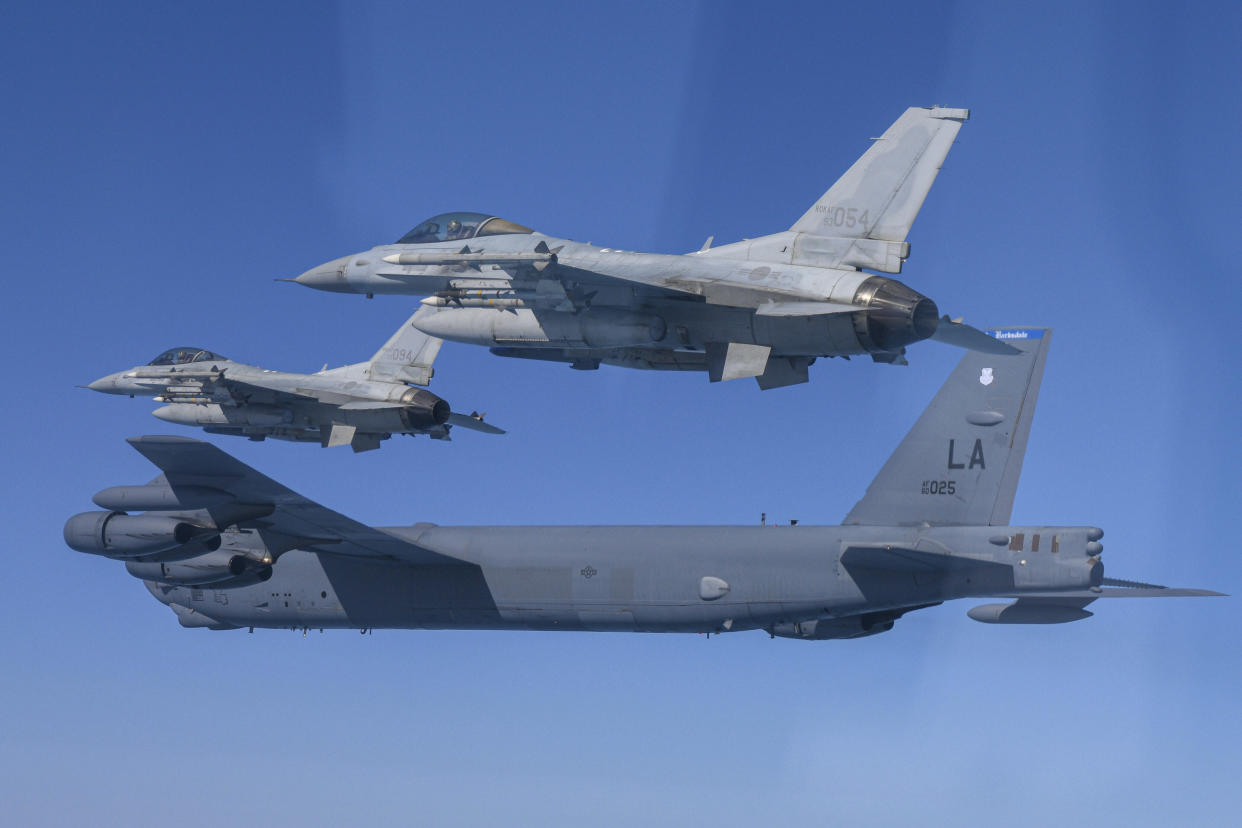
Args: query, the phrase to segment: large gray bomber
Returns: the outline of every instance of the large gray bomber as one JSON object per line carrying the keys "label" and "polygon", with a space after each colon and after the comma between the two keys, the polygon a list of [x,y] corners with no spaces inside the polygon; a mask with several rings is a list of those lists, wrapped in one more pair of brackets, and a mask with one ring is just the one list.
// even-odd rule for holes
{"label": "large gray bomber", "polygon": [[139,437],[129,442],[162,472],[147,485],[107,488],[93,498],[103,510],[73,516],[64,527],[66,543],[77,550],[117,559],[189,628],[453,628],[721,633],[760,629],[776,636],[805,639],[855,638],[887,631],[905,613],[958,598],[1002,598],[969,609],[971,619],[998,624],[1055,624],[1089,617],[1085,607],[1100,598],[1217,595],[1207,590],[1175,589],[1103,577],[1101,529],[1085,526],[1008,526],[1051,334],[1043,328],[993,330],[994,339],[1014,344],[1015,356],[968,352],[840,526],[708,527],[443,527],[424,522],[405,527],[370,528],[310,501],[206,443],[179,437]]}
{"label": "large gray bomber", "polygon": [[241,363],[197,347],[171,348],[150,363],[102,377],[85,386],[106,394],[153,397],[164,405],[152,413],[167,422],[200,427],[208,433],[244,436],[257,441],[268,438],[317,443],[323,446],[350,445],[355,452],[374,449],[393,434],[422,435],[447,440],[453,426],[500,435],[504,430],[483,422],[481,415],[452,412],[449,403],[424,388],[435,374],[432,366],[443,342],[420,331],[407,320],[369,361],[308,374],[282,372]]}
{"label": "large gray bomber", "polygon": [[576,369],[596,369],[602,364],[657,370],[705,371],[712,382],[753,376],[764,390],[808,381],[808,366],[818,357],[869,355],[877,362],[905,365],[905,346],[926,339],[994,353],[1010,353],[1007,345],[940,314],[935,302],[894,279],[867,271],[897,275],[910,252],[906,237],[968,113],[967,109],[909,108],[789,230],[717,247],[708,240],[699,251],[685,255],[636,253],[551,237],[505,219],[478,213],[445,213],[423,222],[395,243],[321,264],[292,280],[318,290],[364,294],[405,294],[426,296],[413,324],[435,337],[489,347],[497,355],[568,363]]}

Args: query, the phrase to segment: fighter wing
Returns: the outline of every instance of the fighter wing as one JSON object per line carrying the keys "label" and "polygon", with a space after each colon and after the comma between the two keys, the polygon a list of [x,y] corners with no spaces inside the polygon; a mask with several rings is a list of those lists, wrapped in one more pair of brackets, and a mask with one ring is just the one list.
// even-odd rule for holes
{"label": "fighter wing", "polygon": [[211,444],[190,438],[167,436],[145,436],[128,439],[129,443],[162,471],[168,485],[175,494],[179,488],[189,493],[188,499],[192,499],[205,488],[231,495],[238,504],[271,507],[271,512],[264,517],[246,522],[246,526],[257,527],[266,541],[271,537],[279,538],[284,549],[296,548],[334,555],[391,560],[415,564],[460,564],[458,560],[432,552],[406,540],[360,523],[307,499],[253,469]]}
{"label": "fighter wing", "polygon": [[298,383],[287,379],[290,375],[272,371],[272,379],[248,374],[244,380],[223,372],[215,382],[220,386],[227,389],[234,398],[251,399],[257,394],[276,403],[284,401],[309,401],[341,406],[359,400],[357,396]]}

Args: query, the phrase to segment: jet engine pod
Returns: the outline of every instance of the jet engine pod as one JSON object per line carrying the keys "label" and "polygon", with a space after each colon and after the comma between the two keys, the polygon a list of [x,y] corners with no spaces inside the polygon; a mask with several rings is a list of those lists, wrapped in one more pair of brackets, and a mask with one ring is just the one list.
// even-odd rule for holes
{"label": "jet engine pod", "polygon": [[896,280],[878,276],[874,276],[863,280],[854,296],[853,303],[867,309],[865,313],[854,314],[856,332],[862,345],[872,351],[895,351],[907,345],[930,338],[936,331],[939,321],[939,311],[935,302]]}
{"label": "jet engine pod", "polygon": [[154,581],[175,586],[211,586],[215,588],[231,588],[266,581],[272,577],[272,566],[258,562],[244,556],[225,551],[205,554],[194,559],[176,563],[160,563],[144,561],[126,561],[126,569],[131,575],[145,581]]}
{"label": "jet engine pod", "polygon": [[205,541],[219,533],[216,529],[196,526],[173,516],[152,514],[128,515],[122,512],[85,512],[72,517],[66,522],[63,533],[66,544],[77,551],[123,559],[142,557],[172,550],[196,540]]}

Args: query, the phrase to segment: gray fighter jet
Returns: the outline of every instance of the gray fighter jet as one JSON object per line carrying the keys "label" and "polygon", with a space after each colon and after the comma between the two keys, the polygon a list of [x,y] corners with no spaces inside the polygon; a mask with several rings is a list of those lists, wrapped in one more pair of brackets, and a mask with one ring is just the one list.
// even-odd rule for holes
{"label": "gray fighter jet", "polygon": [[787,231],[717,247],[708,240],[699,251],[685,255],[637,253],[550,237],[513,222],[480,213],[446,213],[423,222],[396,242],[320,265],[292,280],[312,288],[345,293],[427,295],[413,322],[423,331],[443,339],[487,346],[498,355],[569,363],[573,368],[594,369],[605,364],[647,369],[705,371],[713,382],[751,376],[765,389],[808,381],[808,366],[821,356],[869,355],[877,362],[905,365],[905,346],[928,338],[991,353],[1010,353],[1009,346],[940,314],[935,302],[894,279],[867,271],[898,274],[909,253],[907,234],[968,112],[963,109],[911,108]]}
{"label": "gray fighter jet", "polygon": [[434,439],[448,439],[452,426],[501,435],[504,431],[483,421],[482,415],[453,413],[449,403],[424,388],[434,375],[432,365],[443,342],[420,331],[407,320],[369,361],[310,374],[286,373],[235,362],[210,351],[192,347],[170,348],[148,364],[102,377],[85,387],[105,393],[150,396],[166,404],[152,413],[158,418],[178,424],[201,427],[209,433],[318,443],[323,446],[349,445],[357,452],[375,449],[393,434],[428,435]]}
{"label": "gray fighter jet", "polygon": [[957,598],[1001,597],[1007,602],[976,605],[967,614],[977,621],[1000,624],[1060,623],[1089,617],[1087,606],[1099,598],[1219,595],[1104,577],[1100,530],[1089,526],[1008,526],[1050,338],[1047,329],[1017,328],[993,332],[997,339],[1015,344],[1018,355],[967,354],[840,526],[664,527],[657,526],[443,527],[428,523],[382,529],[367,527],[300,496],[207,443],[176,437],[138,437],[129,442],[162,472],[147,485],[106,488],[93,499],[103,510],[73,516],[64,527],[65,542],[76,550],[117,559],[189,628],[465,628],[719,633],[761,629],[775,636],[803,639],[855,638],[887,631],[905,613]]}

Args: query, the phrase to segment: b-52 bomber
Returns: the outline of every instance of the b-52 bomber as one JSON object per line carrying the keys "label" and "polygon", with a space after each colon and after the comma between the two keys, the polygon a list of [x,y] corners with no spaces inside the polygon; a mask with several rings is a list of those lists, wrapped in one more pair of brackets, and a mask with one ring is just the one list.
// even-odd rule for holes
{"label": "b-52 bomber", "polygon": [[554,238],[501,218],[479,213],[447,213],[424,221],[396,242],[322,264],[291,280],[318,290],[362,294],[405,294],[426,296],[413,324],[429,334],[451,341],[483,345],[502,356],[563,362],[579,369],[596,369],[602,364],[657,370],[705,371],[712,382],[753,376],[764,390],[808,381],[808,367],[819,357],[869,355],[877,362],[906,365],[905,346],[928,339],[996,354],[1012,353],[1010,346],[940,314],[935,302],[894,279],[869,272],[899,274],[909,253],[908,232],[969,110],[938,108],[909,108],[789,230],[714,248],[709,239],[699,251],[684,255],[637,253]]}
{"label": "b-52 bomber", "polygon": [[190,347],[170,348],[148,364],[105,376],[87,385],[89,389],[111,394],[152,396],[164,405],[152,412],[157,418],[178,424],[201,427],[208,433],[319,443],[323,446],[349,445],[357,452],[375,449],[393,434],[428,435],[434,439],[448,439],[453,426],[500,435],[505,431],[483,421],[482,415],[454,413],[448,402],[420,386],[428,386],[434,373],[432,365],[443,342],[418,330],[407,320],[370,361],[308,374],[280,372],[233,361],[211,351]]}
{"label": "b-52 bomber", "polygon": [[721,633],[763,629],[773,636],[812,640],[857,638],[887,631],[904,614],[957,598],[1001,597],[1007,602],[976,605],[967,614],[977,621],[998,624],[1051,624],[1083,619],[1093,614],[1084,608],[1099,598],[1197,596],[1220,594],[1106,578],[1101,560],[1103,531],[1090,526],[1008,525],[1051,335],[1045,328],[1016,328],[993,332],[1016,346],[1017,356],[968,352],[840,526],[714,527],[669,526],[443,527],[428,523],[383,529],[368,527],[304,498],[207,443],[180,437],[138,437],[129,442],[162,473],[146,485],[110,487],[93,498],[102,510],[75,515],[65,524],[64,537],[71,548],[119,560],[188,628],[453,628]]}

